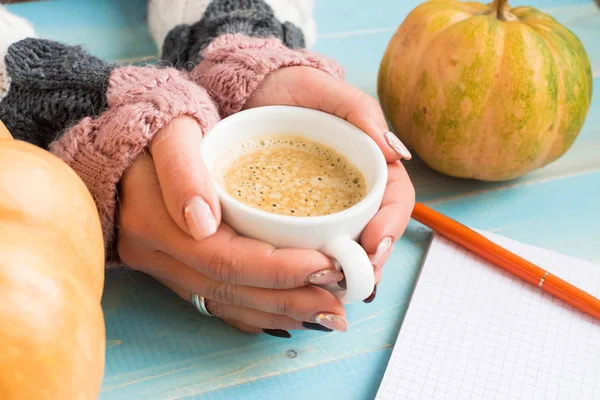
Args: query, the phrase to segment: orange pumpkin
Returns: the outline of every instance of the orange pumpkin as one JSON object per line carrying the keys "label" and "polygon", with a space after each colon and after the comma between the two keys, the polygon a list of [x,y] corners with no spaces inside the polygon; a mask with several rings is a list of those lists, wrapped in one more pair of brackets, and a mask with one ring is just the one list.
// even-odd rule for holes
{"label": "orange pumpkin", "polygon": [[98,395],[104,370],[105,334],[104,320],[100,302],[104,281],[104,248],[100,223],[94,202],[85,185],[70,167],[50,153],[30,144],[12,139],[4,126],[0,122],[0,400],[27,399],[95,399]]}
{"label": "orange pumpkin", "polygon": [[12,139],[12,137],[11,135],[1,120],[0,122],[0,139]]}

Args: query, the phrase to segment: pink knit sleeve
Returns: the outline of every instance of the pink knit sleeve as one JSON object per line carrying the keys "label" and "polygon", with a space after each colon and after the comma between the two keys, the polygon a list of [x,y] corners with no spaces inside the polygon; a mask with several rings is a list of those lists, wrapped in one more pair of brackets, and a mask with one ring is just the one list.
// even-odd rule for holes
{"label": "pink knit sleeve", "polygon": [[196,83],[205,88],[211,95],[217,104],[222,117],[228,116],[241,110],[244,104],[269,73],[281,68],[296,66],[305,66],[318,69],[338,78],[343,78],[343,72],[340,66],[332,60],[303,49],[291,49],[284,45],[278,38],[253,38],[240,34],[225,34],[213,40],[202,52],[202,61],[192,70],[192,76]]}
{"label": "pink knit sleeve", "polygon": [[73,168],[86,184],[96,203],[101,220],[106,247],[110,247],[115,232],[117,185],[125,171],[146,148],[155,134],[177,116],[188,116],[194,118],[205,132],[219,119],[215,105],[210,99],[205,90],[191,82],[181,73],[173,69],[160,69],[149,67],[129,67],[117,68],[113,71],[109,81],[107,96],[108,109],[97,118],[85,118],[71,128],[56,141],[50,145],[50,150]]}

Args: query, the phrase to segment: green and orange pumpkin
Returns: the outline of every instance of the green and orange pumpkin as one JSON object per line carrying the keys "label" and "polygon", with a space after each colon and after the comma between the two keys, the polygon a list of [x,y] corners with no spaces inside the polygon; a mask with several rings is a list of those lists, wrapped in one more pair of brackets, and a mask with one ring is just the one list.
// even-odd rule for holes
{"label": "green and orange pumpkin", "polygon": [[582,127],[590,106],[592,94],[592,77],[590,61],[580,40],[569,30],[547,14],[530,7],[510,7],[505,0],[496,0],[491,4],[450,0],[431,0],[420,5],[409,14],[391,39],[381,63],[378,80],[378,93],[382,107],[397,135],[431,167],[439,172],[455,177],[494,181],[513,179],[556,160],[572,146]]}

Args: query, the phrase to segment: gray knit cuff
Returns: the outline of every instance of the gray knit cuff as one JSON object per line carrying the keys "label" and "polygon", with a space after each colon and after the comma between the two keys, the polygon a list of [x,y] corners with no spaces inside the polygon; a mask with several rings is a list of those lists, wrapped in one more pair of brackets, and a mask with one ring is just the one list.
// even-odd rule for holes
{"label": "gray knit cuff", "polygon": [[180,25],[172,29],[166,37],[162,50],[162,60],[169,65],[181,69],[192,70],[201,60],[201,52],[215,39],[222,35],[239,33],[249,37],[260,38],[278,38],[288,47],[292,49],[305,47],[305,40],[301,29],[289,22],[282,23],[275,16],[273,9],[263,0],[213,0],[206,10],[201,20],[192,25]]}
{"label": "gray knit cuff", "polygon": [[6,72],[10,78],[10,89],[0,102],[0,117],[14,137],[46,149],[50,143],[69,127],[86,117],[96,117],[106,110],[106,93],[110,75],[115,66],[106,63],[88,54],[80,48],[65,45],[51,41],[33,38],[28,38],[12,44],[8,49],[4,61]]}

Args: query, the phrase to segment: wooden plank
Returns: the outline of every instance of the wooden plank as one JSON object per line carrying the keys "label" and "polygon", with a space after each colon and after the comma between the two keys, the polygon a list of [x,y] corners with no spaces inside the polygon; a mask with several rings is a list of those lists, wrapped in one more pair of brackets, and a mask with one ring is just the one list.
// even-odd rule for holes
{"label": "wooden plank", "polygon": [[[204,318],[186,304],[155,283],[136,274],[112,274],[108,274],[103,306],[106,311],[107,339],[121,343],[107,351],[107,371],[101,398],[112,399],[129,399],[178,398],[290,372],[325,362],[371,351],[375,347],[388,346],[394,337],[379,324],[376,332],[371,332],[371,323],[387,316],[386,325],[398,318],[400,305],[392,302],[376,308],[360,304],[350,308],[348,313],[351,324],[351,333],[346,335],[311,332],[294,332],[294,340],[283,340],[265,336],[251,336],[236,331],[217,320]],[[399,246],[404,249],[393,256],[399,265],[418,265],[420,256],[408,240]],[[415,272],[408,270],[395,273],[400,279],[403,293],[410,292]],[[288,357],[291,349],[298,355],[294,358]],[[404,272],[410,275],[404,279]],[[426,236],[419,239],[426,241]]]}
{"label": "wooden plank", "polygon": [[391,354],[391,347],[386,348],[320,365],[286,374],[277,375],[269,379],[269,384],[265,385],[261,380],[227,388],[223,390],[211,392],[201,395],[192,395],[181,399],[189,400],[193,399],[228,400],[236,399],[253,400],[276,399],[297,399],[300,393],[305,399],[350,400],[359,400],[372,399],[377,389],[379,379],[374,380],[370,377],[383,377],[385,366]]}
{"label": "wooden plank", "polygon": [[[573,187],[556,182],[544,188],[532,188],[494,197],[493,202],[481,195],[473,198],[436,204],[435,208],[473,225],[529,243],[543,246],[576,256],[587,254],[587,258],[600,264],[600,227],[600,214],[587,215],[585,211],[592,211],[597,203],[600,185],[600,174],[595,177],[584,178]],[[374,397],[388,361],[395,336],[387,347],[325,364],[321,364],[288,374],[271,377],[268,381],[256,381],[208,393],[204,396],[192,395],[185,399],[208,398],[216,400],[233,398],[256,399],[270,398],[279,390],[289,399],[324,398],[330,399],[360,400]],[[389,297],[400,297],[397,291],[395,278],[388,273],[380,290],[384,296],[383,301],[387,301]],[[568,193],[567,198],[544,202],[544,195],[559,193]],[[425,231],[419,231],[418,224],[412,224],[407,235],[419,237]],[[512,220],[506,224],[489,223],[490,211],[494,212],[491,218],[498,221],[505,215]],[[588,193],[576,189],[579,184],[586,186],[586,182],[597,186]],[[577,211],[582,198],[585,204],[583,210]],[[374,320],[372,325],[375,330],[381,321]],[[565,207],[570,202],[578,207]],[[388,265],[386,273],[393,267],[401,267]],[[395,333],[399,324],[392,329]],[[591,216],[593,221],[585,222]],[[493,227],[493,225],[505,225],[502,227]]]}
{"label": "wooden plank", "polygon": [[[294,338],[290,340],[244,335],[215,320],[204,318],[157,284],[136,274],[109,274],[103,303],[106,314],[108,339],[120,344],[108,349],[106,376],[101,399],[133,399],[184,398],[260,380],[265,387],[272,388],[269,378],[390,347],[394,343],[429,237],[429,231],[418,224],[412,222],[407,233],[397,245],[387,266],[377,300],[369,305],[357,304],[348,307],[350,330],[346,333],[294,332]],[[600,170],[572,177],[509,188],[499,192],[480,193],[470,197],[435,203],[435,208],[476,228],[490,230],[524,242],[549,248],[592,261],[600,262],[600,214],[598,210]],[[362,378],[358,371],[348,383],[367,378],[372,388],[380,377],[376,374]],[[311,375],[311,385],[325,386],[328,378]],[[342,374],[331,367],[326,375]],[[302,391],[290,398],[306,398]],[[296,357],[289,357],[289,350],[295,351]]]}

